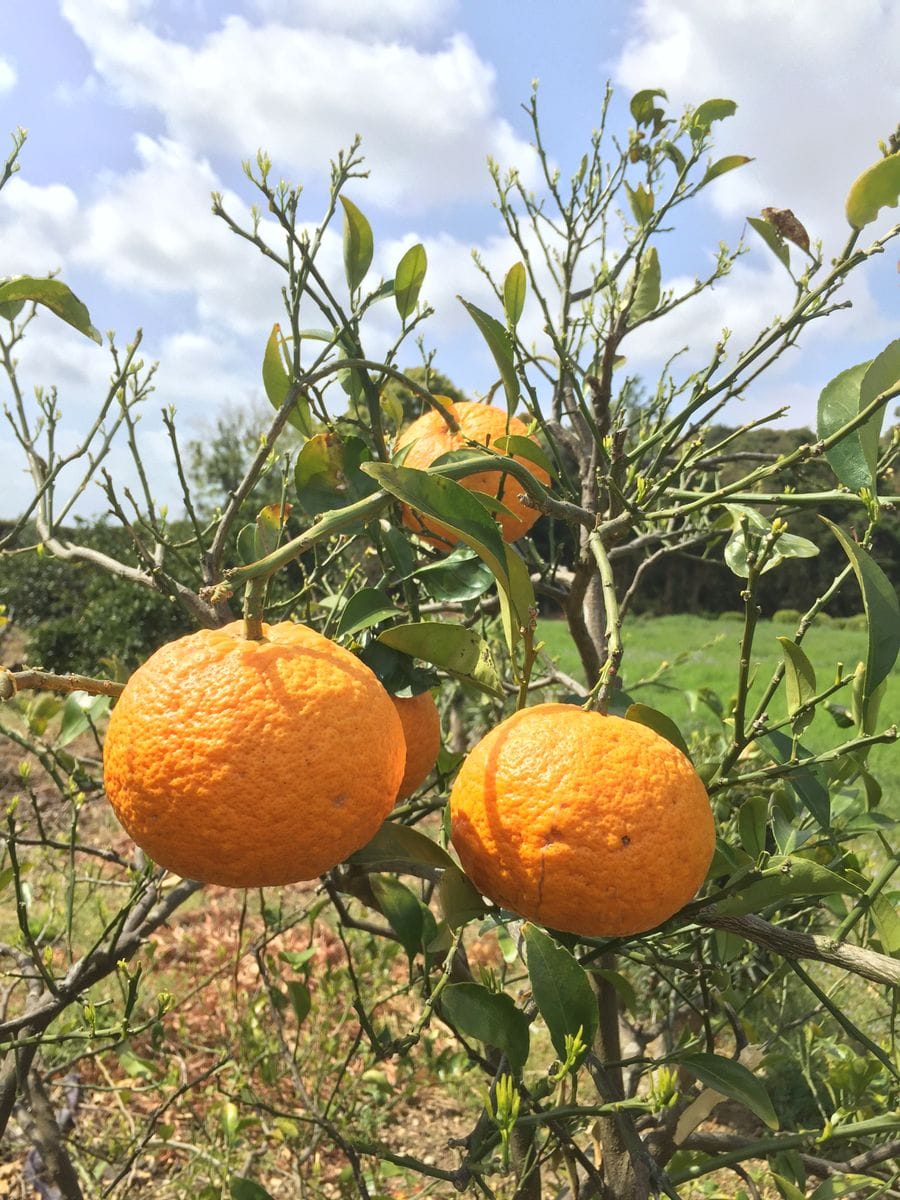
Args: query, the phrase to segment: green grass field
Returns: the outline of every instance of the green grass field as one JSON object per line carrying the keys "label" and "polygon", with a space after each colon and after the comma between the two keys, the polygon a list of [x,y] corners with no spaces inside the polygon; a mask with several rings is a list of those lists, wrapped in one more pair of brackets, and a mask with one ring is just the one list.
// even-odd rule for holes
{"label": "green grass field", "polygon": [[[717,693],[727,714],[736,688],[742,620],[729,614],[717,619],[691,615],[631,618],[623,630],[625,649],[621,670],[624,687],[635,699],[667,713],[686,735],[718,724],[714,715],[704,704],[691,703],[690,694],[705,688]],[[803,647],[815,667],[820,689],[835,679],[836,665],[841,661],[847,674],[865,657],[866,633],[823,623],[812,628],[803,640]],[[782,657],[778,636],[794,637],[795,625],[760,621],[757,627],[752,658],[751,712]],[[900,813],[900,745],[875,746],[870,756],[870,768],[884,788],[883,806],[894,814]],[[563,620],[541,620],[538,632],[548,654],[568,673],[581,680],[580,663]],[[821,710],[803,736],[803,743],[817,753],[840,744],[855,731],[839,728],[829,714]],[[879,728],[886,728],[900,719],[900,672],[894,669],[880,711]],[[783,686],[771,701],[770,716],[777,721],[786,715]],[[850,706],[849,686],[832,697],[834,702]],[[649,682],[665,662],[666,669]]]}

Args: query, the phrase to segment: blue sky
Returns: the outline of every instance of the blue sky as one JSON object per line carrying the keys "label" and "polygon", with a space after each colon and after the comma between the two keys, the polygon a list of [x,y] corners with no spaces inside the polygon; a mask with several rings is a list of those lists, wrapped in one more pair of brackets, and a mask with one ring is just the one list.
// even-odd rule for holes
{"label": "blue sky", "polygon": [[[27,20],[5,21],[0,56],[0,102],[7,129],[28,128],[21,172],[0,196],[0,275],[58,270],[89,305],[96,325],[125,341],[140,325],[147,357],[160,360],[157,387],[141,424],[142,444],[161,499],[176,496],[157,413],[174,403],[183,440],[197,436],[222,406],[260,402],[259,364],[266,333],[280,316],[279,276],[211,217],[208,193],[220,188],[238,215],[253,199],[239,162],[265,145],[278,173],[303,182],[310,217],[320,208],[329,157],[360,131],[372,174],[347,192],[368,215],[376,236],[376,270],[388,275],[405,247],[423,239],[431,262],[423,296],[438,310],[426,333],[440,366],[475,395],[491,386],[491,363],[455,296],[491,304],[469,255],[474,246],[500,274],[518,257],[503,238],[484,162],[488,154],[527,173],[533,163],[522,105],[538,77],[546,143],[565,174],[577,164],[597,117],[606,79],[616,84],[618,127],[626,131],[628,97],[642,86],[666,87],[672,111],[717,95],[736,99],[739,114],[722,128],[717,150],[754,155],[754,163],[719,180],[659,248],[666,286],[708,270],[720,239],[736,244],[747,217],[766,205],[791,208],[834,254],[847,236],[842,210],[847,189],[900,119],[900,6],[878,0],[639,0],[635,3],[569,0],[229,0],[30,0]],[[870,357],[897,335],[897,251],[874,262],[849,290],[855,307],[807,336],[802,349],[758,384],[731,416],[741,420],[790,403],[792,423],[811,422],[819,389],[839,370]],[[788,303],[790,292],[772,255],[751,239],[751,250],[721,287],[629,347],[629,367],[648,376],[679,346],[691,345],[685,367],[701,362],[724,324],[734,329],[736,348]],[[108,369],[106,355],[44,316],[20,355],[25,386],[58,386],[62,440],[72,443],[90,420]],[[12,439],[0,429],[0,515],[12,515],[21,504],[24,462]],[[112,459],[114,473],[129,474],[126,452],[118,447]],[[326,260],[339,270],[338,238],[325,247]],[[97,493],[82,502],[81,512],[103,507]],[[895,214],[884,212],[874,232],[887,228]]]}

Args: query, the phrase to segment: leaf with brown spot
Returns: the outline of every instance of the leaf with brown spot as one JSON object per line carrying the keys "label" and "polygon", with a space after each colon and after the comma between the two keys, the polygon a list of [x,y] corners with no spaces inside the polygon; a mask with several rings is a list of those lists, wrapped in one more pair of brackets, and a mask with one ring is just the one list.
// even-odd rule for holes
{"label": "leaf with brown spot", "polygon": [[791,210],[766,207],[761,210],[761,214],[767,222],[771,224],[783,238],[800,247],[804,252],[809,253],[810,243],[808,232]]}

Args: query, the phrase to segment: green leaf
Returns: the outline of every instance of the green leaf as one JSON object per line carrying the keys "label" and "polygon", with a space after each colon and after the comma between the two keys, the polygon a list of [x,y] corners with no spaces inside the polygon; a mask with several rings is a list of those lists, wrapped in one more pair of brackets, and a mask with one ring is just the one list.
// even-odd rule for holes
{"label": "green leaf", "polygon": [[751,156],[740,155],[730,155],[720,159],[709,166],[700,184],[702,188],[715,179],[754,160]]}
{"label": "green leaf", "polygon": [[257,558],[265,557],[274,551],[280,543],[284,524],[291,510],[291,506],[275,503],[264,507],[257,515],[254,527],[254,550]]}
{"label": "green leaf", "polygon": [[866,1193],[862,1200],[875,1200],[886,1193],[891,1183],[872,1176],[850,1173],[830,1177],[822,1181],[809,1196],[809,1200],[841,1200],[845,1197],[857,1194],[865,1189]]}
{"label": "green leaf", "polygon": [[298,1024],[303,1023],[311,1008],[311,994],[307,985],[299,980],[289,980],[286,984],[287,993]]}
{"label": "green leaf", "polygon": [[360,469],[369,460],[369,451],[362,439],[354,436],[343,438],[330,432],[315,435],[306,442],[299,453],[295,468],[295,484],[299,506],[308,516],[317,516],[324,511],[341,508],[377,491],[377,484]]}
{"label": "green leaf", "polygon": [[557,474],[555,467],[540,444],[531,436],[519,434],[500,435],[494,439],[492,444],[493,448],[514,457],[527,460],[542,468],[551,478],[555,478]]}
{"label": "green leaf", "polygon": [[478,983],[460,983],[447,986],[440,997],[440,1007],[451,1023],[461,1032],[497,1049],[506,1056],[513,1071],[519,1073],[523,1069],[528,1056],[529,1042],[528,1019],[507,994],[492,992]]}
{"label": "green leaf", "polygon": [[[861,407],[861,384],[871,364],[871,360],[845,370],[830,381],[820,393],[817,417],[817,434],[820,439],[829,438],[858,414]],[[839,481],[855,492],[875,487],[875,453],[868,437],[865,446],[861,437],[862,429],[856,429],[826,450],[826,458]]]}
{"label": "green leaf", "polygon": [[451,867],[443,873],[437,891],[438,902],[446,922],[452,930],[456,930],[471,920],[480,918],[486,912],[484,902],[480,894],[468,878],[459,868]]}
{"label": "green leaf", "polygon": [[807,809],[824,829],[828,829],[830,825],[830,796],[828,790],[823,784],[815,767],[803,766],[803,760],[811,757],[810,751],[779,730],[772,730],[757,741],[761,748],[770,748],[773,758],[781,765],[796,761],[797,765],[786,778]]}
{"label": "green leaf", "polygon": [[737,1061],[713,1054],[700,1053],[687,1056],[679,1060],[679,1065],[706,1086],[743,1105],[761,1119],[770,1129],[778,1130],[779,1122],[770,1098],[763,1084],[756,1075]]}
{"label": "green leaf", "polygon": [[349,288],[352,293],[357,289],[365,277],[371,264],[374,251],[374,242],[371,228],[366,218],[354,203],[341,194],[340,198],[344,211],[344,224],[343,249],[345,272]]}
{"label": "green leaf", "polygon": [[98,344],[102,344],[102,338],[98,330],[92,325],[88,309],[65,284],[56,279],[42,279],[26,276],[22,276],[0,283],[0,303],[33,302],[43,305],[65,322]]}
{"label": "green leaf", "polygon": [[413,828],[387,820],[371,841],[365,846],[351,855],[348,861],[372,872],[407,872],[415,874],[422,866],[448,869],[455,865],[450,857],[437,843]]}
{"label": "green leaf", "polygon": [[[752,544],[757,553],[763,539],[771,532],[771,523],[756,510],[742,504],[725,504],[732,522],[733,532],[725,547],[724,558],[727,566],[738,577],[747,578],[749,574],[749,556]],[[780,565],[785,559],[799,557],[813,557],[819,553],[819,549],[811,540],[782,532],[765,563],[761,573],[765,573]]]}
{"label": "green leaf", "polygon": [[523,262],[519,261],[510,268],[505,277],[503,288],[503,303],[505,315],[510,326],[514,328],[517,324],[523,310],[527,288],[527,281],[526,270]]}
{"label": "green leaf", "polygon": [[771,905],[782,905],[791,899],[800,898],[807,900],[822,896],[837,894],[858,894],[861,890],[857,884],[808,859],[792,857],[770,859],[770,865],[760,877],[729,897],[715,903],[714,907],[717,914],[734,916],[755,913]]}
{"label": "green leaf", "polygon": [[870,911],[877,935],[884,953],[896,957],[900,951],[900,917],[896,903],[881,893],[872,902]]}
{"label": "green leaf", "polygon": [[548,1028],[557,1057],[564,1062],[566,1058],[566,1035],[573,1036],[580,1030],[586,1047],[590,1049],[597,1031],[598,1019],[597,1002],[586,972],[569,951],[558,944],[540,928],[530,923],[524,929],[528,970],[534,1000]]}
{"label": "green leaf", "polygon": [[672,161],[679,175],[684,172],[686,165],[686,160],[684,155],[680,149],[675,144],[670,141],[664,141],[659,144],[663,154]]}
{"label": "green leaf", "polygon": [[473,493],[452,479],[420,470],[371,462],[366,464],[364,470],[381,487],[416,510],[448,527],[472,548],[486,562],[502,587],[508,586],[505,547],[500,530]]}
{"label": "green leaf", "polygon": [[[281,332],[280,325],[276,322],[271,332],[265,349],[262,370],[264,389],[271,405],[276,409],[280,409],[288,397],[291,387],[291,374],[286,364],[287,353],[285,340]],[[289,423],[306,436],[311,436],[313,431],[308,402],[298,395],[288,417]]]}
{"label": "green leaf", "polygon": [[790,265],[790,252],[787,244],[781,235],[771,223],[760,218],[748,217],[747,222],[753,228],[779,260],[787,270]]}
{"label": "green leaf", "polygon": [[427,257],[424,245],[418,243],[406,250],[397,267],[394,282],[394,293],[396,306],[401,319],[405,320],[415,308],[427,269]]}
{"label": "green leaf", "polygon": [[242,1177],[232,1176],[229,1181],[230,1196],[232,1200],[273,1200],[271,1194],[263,1187],[254,1181]]}
{"label": "green leaf", "polygon": [[19,314],[24,306],[25,302],[21,300],[0,304],[0,318],[12,322]]}
{"label": "green leaf", "polygon": [[859,583],[868,624],[868,643],[866,661],[865,695],[870,696],[893,669],[900,647],[900,605],[890,580],[864,549],[851,539],[836,525],[822,517],[842,545]]}
{"label": "green leaf", "polygon": [[488,643],[476,631],[448,622],[423,621],[392,626],[378,635],[378,642],[439,667],[455,678],[470,682],[490,694],[501,697],[503,693]]}
{"label": "green leaf", "polygon": [[512,655],[522,636],[522,630],[528,628],[537,611],[534,587],[529,574],[528,568],[519,552],[511,545],[505,545],[508,585],[499,591],[501,620],[507,645]]}
{"label": "green leaf", "polygon": [[411,573],[418,579],[429,596],[436,601],[459,602],[475,599],[484,594],[493,585],[493,576],[488,566],[467,545],[460,545],[444,559],[419,568]]}
{"label": "green leaf", "polygon": [[633,300],[628,314],[629,322],[633,324],[654,311],[659,304],[661,293],[661,271],[658,253],[655,246],[650,246],[644,257],[638,277]]}
{"label": "green leaf", "polygon": [[55,742],[57,746],[65,746],[88,729],[91,723],[95,723],[109,711],[111,701],[109,697],[103,696],[90,697],[86,692],[73,692],[67,697],[62,709],[62,720]]}
{"label": "green leaf", "polygon": [[738,823],[742,847],[754,862],[766,849],[766,839],[768,819],[768,798],[763,795],[757,795],[750,798],[741,805],[738,816]]}
{"label": "green leaf", "polygon": [[399,611],[386,593],[376,588],[363,588],[350,597],[343,610],[336,631],[336,636],[340,637],[358,632],[386,619],[396,616]]}
{"label": "green leaf", "polygon": [[737,105],[733,100],[716,98],[701,103],[694,111],[691,117],[691,133],[692,139],[696,140],[708,133],[712,124],[730,117],[736,112]]}
{"label": "green leaf", "polygon": [[388,875],[373,875],[370,879],[370,885],[381,910],[399,939],[411,963],[422,946],[423,924],[422,907],[416,895],[405,885],[398,880]]}
{"label": "green leaf", "polygon": [[784,1200],[805,1200],[805,1192],[793,1182],[777,1172],[772,1171],[771,1176]]}
{"label": "green leaf", "polygon": [[[895,388],[900,380],[900,338],[889,344],[871,363],[862,380],[859,392],[859,412],[863,411],[882,394]],[[859,439],[867,464],[871,464],[873,481],[872,490],[877,490],[876,475],[879,441],[887,406],[885,401],[854,434]]]}
{"label": "green leaf", "polygon": [[652,191],[644,186],[643,182],[639,182],[636,188],[632,188],[627,182],[625,186],[632,212],[638,225],[642,227],[648,223],[653,214],[655,207],[655,199]]}
{"label": "green leaf", "polygon": [[777,640],[781,646],[785,670],[785,680],[788,715],[792,717],[816,695],[816,677],[814,668],[803,650],[797,643],[786,637],[778,637]]}
{"label": "green leaf", "polygon": [[866,170],[854,181],[847,196],[845,209],[848,222],[851,226],[858,229],[875,221],[882,207],[896,207],[900,198],[900,152],[882,159]]}
{"label": "green leaf", "polygon": [[652,124],[655,118],[655,114],[662,111],[655,106],[654,101],[657,96],[667,100],[667,93],[661,89],[645,89],[635,93],[630,102],[630,110],[634,119],[639,126]]}
{"label": "green leaf", "polygon": [[690,758],[688,747],[676,723],[665,714],[647,705],[636,703],[629,706],[625,713],[625,719],[630,720],[649,727],[672,744],[688,758]]}
{"label": "green leaf", "polygon": [[512,342],[506,329],[496,319],[459,296],[458,298],[474,321],[485,340],[498,368],[505,392],[508,412],[512,416],[519,401],[520,393],[518,377],[516,373]]}

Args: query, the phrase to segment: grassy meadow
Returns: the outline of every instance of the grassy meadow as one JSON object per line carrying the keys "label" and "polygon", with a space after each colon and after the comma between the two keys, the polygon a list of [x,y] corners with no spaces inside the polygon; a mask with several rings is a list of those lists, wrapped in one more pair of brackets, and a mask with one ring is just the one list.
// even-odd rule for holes
{"label": "grassy meadow", "polygon": [[[739,648],[743,625],[740,615],[726,614],[717,618],[683,614],[635,617],[626,621],[623,633],[625,648],[621,671],[624,687],[634,699],[667,713],[686,736],[718,725],[715,714],[695,697],[704,688],[717,694],[727,715],[736,689]],[[815,667],[820,688],[833,681],[838,662],[849,674],[865,656],[866,632],[844,629],[836,623],[817,623],[804,637],[803,647]],[[758,624],[752,653],[750,712],[781,660],[780,636],[794,638],[795,624],[761,620]],[[884,788],[883,807],[900,817],[900,745],[875,746],[870,755],[870,768]],[[538,633],[546,652],[564,671],[581,680],[580,664],[564,621],[547,619],[540,621]],[[827,712],[820,711],[801,739],[815,753],[838,745],[855,731],[839,728]],[[900,671],[894,669],[880,709],[879,728],[886,728],[900,719]],[[770,714],[774,721],[786,716],[783,686],[771,701]],[[831,697],[834,703],[850,706],[849,686]]]}

